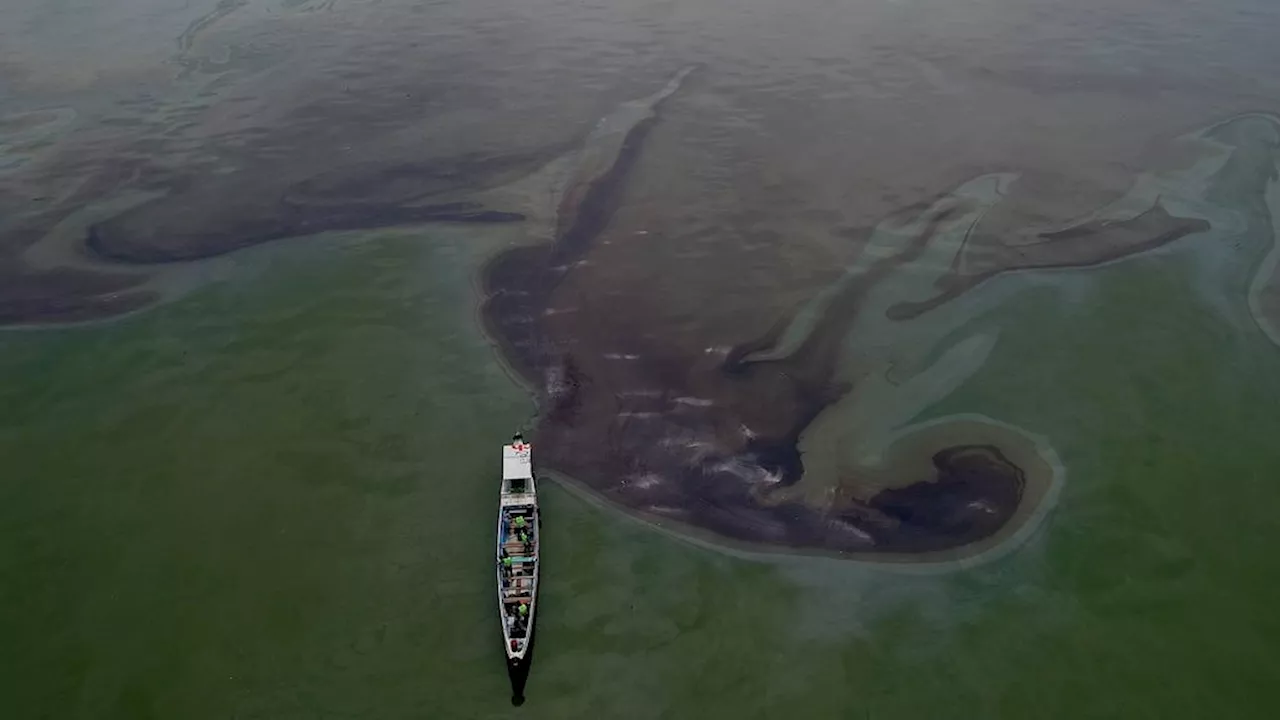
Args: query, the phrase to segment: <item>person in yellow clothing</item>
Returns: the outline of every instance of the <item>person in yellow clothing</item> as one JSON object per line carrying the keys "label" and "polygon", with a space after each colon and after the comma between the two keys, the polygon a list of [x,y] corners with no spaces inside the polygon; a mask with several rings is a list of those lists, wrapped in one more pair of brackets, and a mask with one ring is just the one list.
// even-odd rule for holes
{"label": "person in yellow clothing", "polygon": [[529,609],[526,602],[521,601],[517,607],[517,617],[513,632],[514,637],[525,637],[528,627],[528,615]]}

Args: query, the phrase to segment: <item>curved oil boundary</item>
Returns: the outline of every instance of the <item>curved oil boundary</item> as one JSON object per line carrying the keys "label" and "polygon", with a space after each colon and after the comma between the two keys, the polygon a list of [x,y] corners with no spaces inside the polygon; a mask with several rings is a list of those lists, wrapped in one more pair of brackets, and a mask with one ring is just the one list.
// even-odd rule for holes
{"label": "curved oil boundary", "polygon": [[[1058,227],[1028,230],[1011,239],[984,235],[980,224],[989,205],[1003,198],[1007,176],[976,180],[911,212],[916,219],[885,221],[886,240],[872,240],[869,253],[804,315],[732,350],[715,369],[650,360],[642,346],[602,354],[619,372],[582,353],[592,334],[543,320],[556,287],[576,265],[586,241],[514,250],[491,259],[482,272],[484,327],[509,371],[541,400],[537,431],[544,462],[572,485],[639,518],[726,546],[945,568],[987,560],[1019,545],[1040,526],[1060,493],[1066,470],[1046,440],[991,419],[963,416],[902,427],[887,437],[890,470],[845,464],[852,476],[824,489],[835,495],[790,492],[806,474],[799,443],[815,421],[850,398],[870,409],[853,415],[856,448],[868,413],[906,422],[949,393],[982,365],[995,340],[965,329],[975,307],[1011,296],[1009,278],[1051,275],[1110,264],[1167,248],[1203,246],[1243,226],[1229,220],[1238,215],[1260,220],[1248,197],[1228,194],[1237,182],[1255,192],[1275,168],[1257,163],[1258,130],[1245,120],[1217,127],[1236,133],[1216,140],[1227,152],[1180,174],[1142,177],[1123,200]],[[608,218],[616,190],[610,189],[645,135],[642,127],[602,182],[583,193],[575,211]],[[985,431],[945,444],[939,439],[965,423]],[[886,440],[881,428],[874,427],[869,443]]]}
{"label": "curved oil boundary", "polygon": [[800,558],[808,562],[833,563],[838,566],[859,565],[900,574],[931,575],[970,569],[1002,559],[1022,547],[1043,528],[1045,521],[1056,507],[1067,478],[1067,470],[1047,438],[981,414],[967,413],[941,417],[905,428],[898,434],[901,439],[922,431],[956,422],[964,422],[988,425],[1021,436],[1037,454],[1046,471],[1030,475],[1039,499],[1026,505],[1019,519],[1006,525],[994,536],[948,550],[928,553],[845,552],[815,547],[791,547],[731,539],[695,525],[613,502],[588,484],[556,470],[540,472],[540,476],[550,477],[574,496],[596,508],[619,515],[678,541],[703,549],[757,562],[793,561]]}

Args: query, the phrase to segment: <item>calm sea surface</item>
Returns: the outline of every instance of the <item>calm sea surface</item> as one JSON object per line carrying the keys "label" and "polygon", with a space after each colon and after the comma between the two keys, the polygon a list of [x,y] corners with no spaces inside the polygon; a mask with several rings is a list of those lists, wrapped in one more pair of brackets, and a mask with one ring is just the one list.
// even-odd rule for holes
{"label": "calm sea surface", "polygon": [[[166,301],[128,316],[72,326],[0,330],[0,718],[1271,718],[1280,663],[1280,444],[1280,357],[1248,297],[1271,241],[1265,211],[1237,245],[1185,245],[1021,289],[1014,300],[975,304],[970,321],[1000,336],[984,363],[919,418],[978,412],[1049,438],[1068,473],[1056,508],[1027,542],[973,569],[939,571],[729,551],[656,529],[557,482],[544,484],[545,566],[528,703],[513,709],[494,613],[492,526],[498,444],[537,410],[507,374],[477,322],[475,275],[486,258],[514,241],[511,228],[436,225],[360,230],[282,241],[163,271]],[[0,8],[0,144],[0,272],[31,261],[32,229],[135,191],[169,192],[176,217],[211,226],[320,172],[456,156],[556,156],[621,102],[653,92],[680,66],[700,67],[662,112],[604,243],[652,237],[644,252],[615,255],[616,286],[655,328],[686,341],[769,324],[816,292],[857,251],[837,229],[874,226],[887,214],[990,172],[1021,172],[1027,180],[1001,222],[1013,227],[1077,217],[1187,163],[1174,139],[1246,112],[1280,112],[1280,8],[1260,0],[1211,3],[887,0],[487,0],[438,2],[317,0],[15,0]],[[40,262],[92,262],[46,251]],[[38,124],[13,119],[31,111],[52,111]]]}

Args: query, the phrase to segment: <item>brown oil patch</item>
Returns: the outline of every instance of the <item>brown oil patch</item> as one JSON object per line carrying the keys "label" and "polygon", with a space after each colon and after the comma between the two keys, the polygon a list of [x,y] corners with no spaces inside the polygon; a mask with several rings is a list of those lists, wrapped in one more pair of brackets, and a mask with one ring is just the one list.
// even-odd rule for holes
{"label": "brown oil patch", "polygon": [[1047,444],[1010,427],[975,419],[944,419],[900,434],[879,463],[860,468],[841,478],[827,513],[836,522],[845,523],[867,538],[876,556],[899,554],[910,562],[937,562],[976,555],[1004,543],[1049,509],[1050,496],[1061,482],[1063,470]]}
{"label": "brown oil patch", "polygon": [[1160,201],[1155,206],[1128,220],[1091,220],[1059,230],[1039,232],[1027,240],[1015,243],[1003,242],[1005,237],[990,233],[980,223],[955,260],[955,271],[940,281],[937,295],[924,301],[901,303],[889,309],[889,317],[899,320],[908,320],[939,306],[998,274],[1020,270],[1092,266],[1156,248],[1193,233],[1207,231],[1210,226],[1204,219],[1178,217],[1170,214]]}
{"label": "brown oil patch", "polygon": [[350,230],[433,222],[516,222],[524,219],[523,214],[487,207],[468,198],[532,172],[560,152],[556,147],[542,153],[487,158],[468,155],[425,163],[368,164],[304,178],[290,185],[281,196],[268,190],[256,179],[236,176],[206,180],[90,227],[87,243],[97,255],[113,260],[140,264],[183,261],[209,257],[269,241],[335,230]]}
{"label": "brown oil patch", "polygon": [[[541,395],[544,412],[535,431],[542,462],[616,503],[644,515],[693,527],[727,541],[890,561],[938,561],[971,557],[1008,541],[1043,513],[1060,469],[1025,435],[992,423],[958,422],[919,429],[895,442],[880,465],[852,468],[822,499],[789,492],[805,472],[799,441],[817,417],[883,369],[888,378],[901,374],[870,361],[863,371],[847,372],[847,344],[854,326],[875,312],[891,323],[906,324],[930,313],[1001,273],[1038,268],[1087,267],[1153,249],[1209,227],[1203,219],[1176,216],[1160,202],[1126,219],[1086,219],[1068,226],[1011,236],[989,233],[976,197],[950,193],[906,209],[881,223],[898,237],[841,284],[793,347],[780,348],[788,321],[782,317],[763,335],[720,350],[657,335],[643,294],[620,293],[610,285],[614,273],[636,273],[636,265],[592,262],[607,253],[594,244],[610,225],[626,181],[663,102],[652,103],[654,117],[635,122],[613,155],[564,194],[556,238],[548,245],[516,248],[493,259],[484,270],[484,322],[511,366]],[[918,298],[887,292],[907,276],[930,293]],[[959,243],[953,240],[960,223],[969,223]]]}

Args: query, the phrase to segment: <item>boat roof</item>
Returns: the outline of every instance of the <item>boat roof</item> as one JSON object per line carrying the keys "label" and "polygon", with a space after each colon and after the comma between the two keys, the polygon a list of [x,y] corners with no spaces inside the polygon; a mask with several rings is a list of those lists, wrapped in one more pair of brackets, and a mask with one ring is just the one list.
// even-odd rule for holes
{"label": "boat roof", "polygon": [[503,480],[518,479],[532,479],[531,446],[527,443],[522,443],[518,445],[503,445]]}

